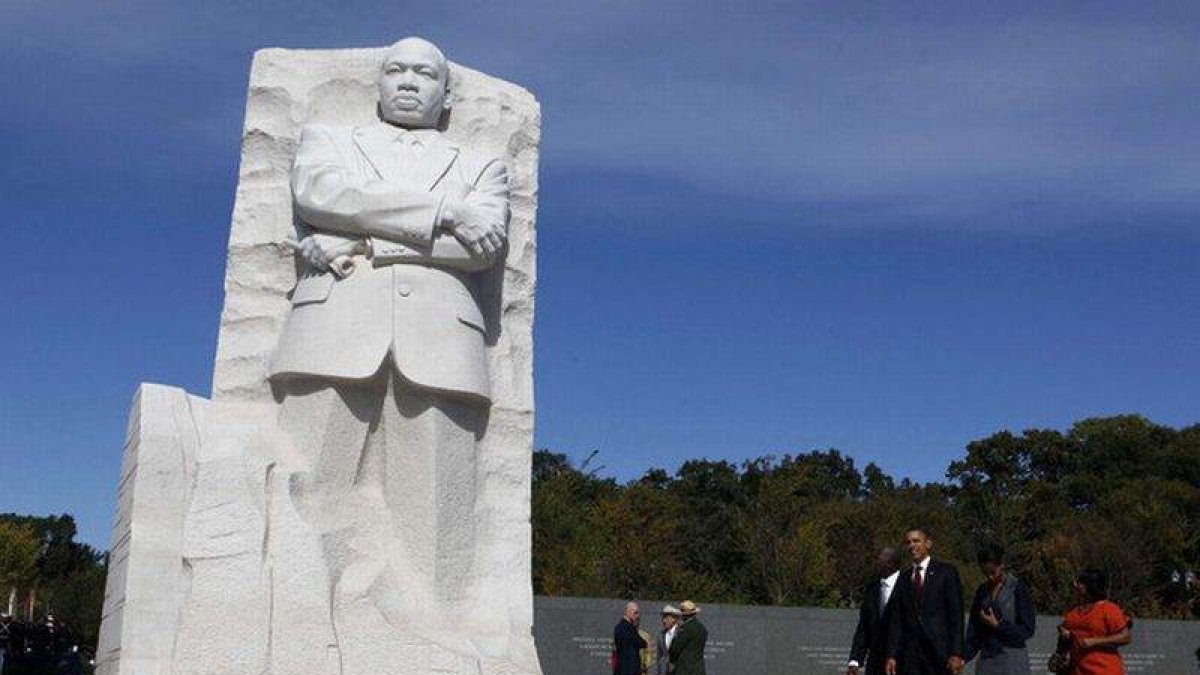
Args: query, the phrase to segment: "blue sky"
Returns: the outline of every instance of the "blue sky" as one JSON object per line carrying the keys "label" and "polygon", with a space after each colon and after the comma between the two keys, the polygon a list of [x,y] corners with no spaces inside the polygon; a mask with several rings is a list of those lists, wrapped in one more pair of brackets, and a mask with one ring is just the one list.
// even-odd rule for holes
{"label": "blue sky", "polygon": [[9,254],[0,335],[0,511],[75,513],[86,541],[106,547],[129,402],[139,381],[170,383],[208,395],[249,61],[256,47],[379,46],[411,33],[435,39],[456,61],[522,84],[539,96],[544,112],[537,347],[538,444],[581,458],[596,449],[605,471],[624,480],[698,456],[732,459],[833,447],[915,480],[936,480],[967,441],[1003,428],[1060,427],[1085,416],[1137,412],[1173,426],[1194,423],[1200,394],[1200,9],[1193,3],[719,3],[651,2],[343,3],[271,0],[195,3],[11,0],[1,3],[0,234]]}

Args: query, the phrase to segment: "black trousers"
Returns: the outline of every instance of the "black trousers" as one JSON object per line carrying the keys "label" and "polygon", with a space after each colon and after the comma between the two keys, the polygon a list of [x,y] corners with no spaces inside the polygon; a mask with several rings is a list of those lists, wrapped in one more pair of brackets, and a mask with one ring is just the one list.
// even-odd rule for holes
{"label": "black trousers", "polygon": [[907,653],[898,662],[898,675],[945,675],[950,672],[944,659],[939,658],[928,650],[918,649]]}

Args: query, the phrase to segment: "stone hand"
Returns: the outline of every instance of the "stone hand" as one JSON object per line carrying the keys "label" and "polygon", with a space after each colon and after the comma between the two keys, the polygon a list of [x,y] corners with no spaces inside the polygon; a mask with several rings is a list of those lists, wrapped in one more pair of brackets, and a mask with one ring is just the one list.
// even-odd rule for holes
{"label": "stone hand", "polygon": [[447,230],[466,247],[469,252],[489,262],[498,255],[504,244],[503,238],[481,215],[478,210],[471,207],[468,203],[461,201],[448,202],[443,207],[442,219],[443,227]]}
{"label": "stone hand", "polygon": [[291,239],[285,241],[302,256],[311,267],[320,272],[332,271],[338,278],[343,278],[352,273],[354,268],[353,255],[365,252],[365,243],[360,240],[348,240],[327,235],[313,234],[298,242]]}

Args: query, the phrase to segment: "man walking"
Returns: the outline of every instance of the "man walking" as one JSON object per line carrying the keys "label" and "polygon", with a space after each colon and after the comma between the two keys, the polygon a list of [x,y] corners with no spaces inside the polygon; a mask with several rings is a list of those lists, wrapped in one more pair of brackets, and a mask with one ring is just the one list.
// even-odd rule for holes
{"label": "man walking", "polygon": [[864,587],[859,619],[853,639],[846,675],[859,675],[865,659],[866,664],[865,675],[884,675],[887,645],[886,639],[888,623],[891,617],[892,599],[899,576],[900,558],[897,550],[889,547],[881,550],[875,564],[878,579]]}
{"label": "man walking", "polygon": [[622,618],[614,628],[614,650],[615,662],[613,671],[615,675],[642,675],[642,664],[640,651],[648,646],[646,641],[639,635],[638,627],[640,620],[640,610],[637,604],[633,602],[628,602]]}
{"label": "man walking", "polygon": [[10,615],[6,612],[0,614],[0,675],[4,672],[5,665],[8,660],[12,649],[13,639],[13,634],[15,626]]}
{"label": "man walking", "polygon": [[677,631],[670,645],[668,652],[673,675],[706,675],[704,660],[704,653],[708,635],[707,630],[697,617],[701,610],[691,600],[686,600],[679,606],[683,622]]}
{"label": "man walking", "polygon": [[914,528],[905,533],[905,543],[913,562],[911,569],[900,575],[893,600],[894,606],[887,632],[887,660],[885,668],[886,675],[957,675],[963,671],[963,602],[960,578],[956,569],[951,565],[934,560],[930,556],[934,541],[925,528]]}

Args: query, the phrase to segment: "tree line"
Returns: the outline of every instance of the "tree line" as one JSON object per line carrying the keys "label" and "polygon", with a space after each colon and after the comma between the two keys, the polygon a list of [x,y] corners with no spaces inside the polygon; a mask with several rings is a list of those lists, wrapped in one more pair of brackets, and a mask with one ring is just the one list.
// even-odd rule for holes
{"label": "tree line", "polygon": [[[973,563],[976,548],[986,542],[999,542],[1009,553],[1010,567],[1029,583],[1039,612],[1058,613],[1071,604],[1071,579],[1084,567],[1097,567],[1109,573],[1114,599],[1138,617],[1179,619],[1200,617],[1200,585],[1187,583],[1188,571],[1200,576],[1200,425],[1176,429],[1130,415],[1082,420],[1068,430],[1032,429],[1019,434],[1004,431],[968,444],[964,456],[947,467],[944,481],[921,484],[893,478],[872,462],[859,469],[852,458],[834,449],[756,458],[739,464],[705,458],[685,462],[673,475],[658,467],[625,484],[598,474],[591,457],[577,466],[563,454],[541,449],[533,455],[533,585],[539,595],[626,598],[690,598],[701,602],[832,607],[856,607],[862,586],[871,579],[873,554],[883,546],[898,546],[902,531],[915,524],[932,530],[936,556],[958,565],[968,592],[982,579]],[[70,515],[40,517],[0,513],[0,606],[12,595],[15,615],[43,620],[47,610],[69,625],[84,645],[96,645],[104,592],[106,554],[75,540],[77,526]]]}
{"label": "tree line", "polygon": [[40,623],[51,613],[57,621],[66,623],[81,645],[95,646],[97,642],[103,602],[106,566],[105,554],[83,543],[75,541],[77,530],[73,516],[65,515],[43,517],[6,513],[0,515],[0,610],[9,611],[19,620]]}
{"label": "tree line", "polygon": [[1134,415],[1080,420],[1068,430],[1032,429],[1016,435],[1006,430],[967,444],[964,456],[947,467],[944,481],[922,484],[893,478],[872,462],[859,470],[853,459],[834,449],[753,459],[740,464],[702,459],[687,461],[673,474],[657,468],[626,484],[603,476],[592,466],[596,453],[577,466],[563,454],[540,449],[533,460],[533,578],[535,594],[629,598],[689,598],[718,603],[851,607],[857,604],[862,586],[871,579],[874,554],[883,546],[897,546],[905,528],[918,525],[932,530],[936,555],[959,567],[968,593],[983,579],[974,564],[977,547],[991,541],[1007,549],[1011,568],[1029,583],[1039,612],[1057,614],[1072,604],[1071,581],[1082,568],[1097,567],[1109,573],[1114,599],[1139,617],[1180,619],[1200,616],[1200,586],[1188,582],[1189,570],[1200,575],[1200,424],[1176,430]]}

